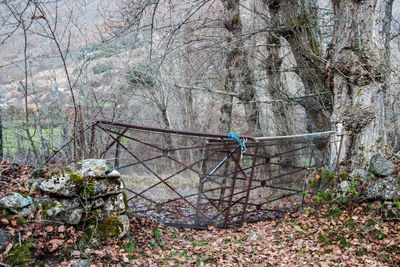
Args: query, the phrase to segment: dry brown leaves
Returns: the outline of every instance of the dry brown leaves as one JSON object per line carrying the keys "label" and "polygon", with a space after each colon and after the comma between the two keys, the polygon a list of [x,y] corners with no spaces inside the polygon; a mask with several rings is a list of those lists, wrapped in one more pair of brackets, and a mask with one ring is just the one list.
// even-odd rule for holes
{"label": "dry brown leaves", "polygon": [[[101,243],[86,239],[84,233],[72,227],[54,223],[29,220],[25,221],[15,215],[11,216],[0,215],[0,227],[7,232],[14,241],[8,244],[0,256],[0,262],[7,262],[6,254],[17,244],[19,239],[31,239],[36,263],[51,266],[68,266],[70,260],[89,257],[93,266],[121,266],[126,263],[142,266],[198,265],[203,266],[251,266],[255,265],[304,266],[318,265],[323,266],[347,265],[376,266],[400,266],[400,222],[385,222],[365,211],[365,207],[361,206],[351,210],[342,207],[339,212],[332,212],[332,206],[322,205],[305,212],[289,216],[277,221],[268,221],[245,225],[238,229],[217,229],[213,227],[200,231],[166,227],[146,218],[132,218],[130,236],[124,240],[111,240]],[[9,167],[11,163],[2,163],[0,170],[9,168],[10,182],[7,187],[1,186],[0,197],[14,191],[22,190],[20,180],[29,179],[30,167],[20,166]],[[254,238],[249,239],[251,233]],[[58,260],[65,259],[64,263]]]}

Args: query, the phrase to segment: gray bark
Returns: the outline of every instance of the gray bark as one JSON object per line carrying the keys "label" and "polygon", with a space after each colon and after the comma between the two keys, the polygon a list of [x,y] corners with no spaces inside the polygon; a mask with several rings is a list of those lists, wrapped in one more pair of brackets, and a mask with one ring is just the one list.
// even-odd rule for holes
{"label": "gray bark", "polygon": [[386,133],[384,125],[385,106],[384,101],[386,93],[384,89],[385,82],[383,70],[384,70],[385,54],[377,45],[373,26],[379,24],[378,18],[377,1],[373,0],[358,1],[344,0],[334,0],[333,3],[335,16],[334,33],[329,53],[329,58],[332,64],[327,70],[331,75],[331,85],[334,95],[334,101],[333,112],[331,120],[336,130],[344,134],[342,153],[338,156],[341,164],[352,165],[364,163],[371,154],[381,149],[386,140]]}

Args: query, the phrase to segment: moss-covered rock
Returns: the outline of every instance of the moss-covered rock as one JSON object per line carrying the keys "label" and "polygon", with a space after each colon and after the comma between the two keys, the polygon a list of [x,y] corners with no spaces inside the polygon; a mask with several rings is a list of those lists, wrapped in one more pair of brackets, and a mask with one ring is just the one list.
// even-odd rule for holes
{"label": "moss-covered rock", "polygon": [[83,179],[78,175],[68,172],[52,172],[47,176],[45,181],[40,184],[40,189],[45,192],[51,194],[59,196],[67,197],[71,197],[75,196],[77,191],[83,186]]}
{"label": "moss-covered rock", "polygon": [[113,169],[112,161],[103,159],[87,159],[81,162],[82,169],[82,176],[85,177],[106,177],[108,173],[110,173]]}
{"label": "moss-covered rock", "polygon": [[37,169],[32,170],[31,175],[32,177],[39,178],[45,177],[45,175],[44,170],[40,168],[35,168]]}
{"label": "moss-covered rock", "polygon": [[125,213],[127,207],[126,207],[124,199],[124,195],[121,193],[119,194],[110,196],[106,198],[105,203],[103,209],[107,217],[109,217]]}
{"label": "moss-covered rock", "polygon": [[400,198],[400,182],[398,177],[393,176],[390,176],[383,178],[373,183],[368,187],[366,192],[366,196],[371,199],[381,199],[388,200],[396,198]]}
{"label": "moss-covered rock", "polygon": [[101,240],[105,240],[111,238],[121,238],[125,236],[129,230],[129,219],[126,215],[122,215],[120,216],[115,216],[109,217],[98,223],[96,230],[94,235],[100,239]]}
{"label": "moss-covered rock", "polygon": [[394,201],[384,201],[381,205],[380,210],[379,208],[380,214],[384,220],[399,220],[400,218],[400,204],[398,200]]}
{"label": "moss-covered rock", "polygon": [[107,179],[103,180],[99,180],[94,183],[94,190],[93,194],[91,194],[90,198],[93,199],[100,197],[112,195],[122,193],[124,186],[123,188],[123,184],[119,179],[115,179],[109,180],[110,179]]}
{"label": "moss-covered rock", "polygon": [[387,176],[395,174],[396,170],[395,166],[391,162],[386,159],[380,154],[375,154],[377,155],[372,156],[370,162],[370,171],[375,174],[381,176]]}
{"label": "moss-covered rock", "polygon": [[20,244],[22,245],[18,245],[13,248],[9,253],[8,257],[8,261],[12,264],[12,266],[28,264],[32,261],[32,245],[30,241],[31,240],[25,240],[25,241]]}
{"label": "moss-covered rock", "polygon": [[26,196],[26,197],[22,194],[15,192],[1,199],[0,200],[0,208],[5,208],[13,212],[18,214],[23,217],[27,217],[28,216],[33,212],[35,208],[35,204],[33,202],[31,197],[30,196]]}
{"label": "moss-covered rock", "polygon": [[7,232],[1,229],[0,230],[0,251],[3,251],[6,247],[10,241],[10,240],[9,236]]}
{"label": "moss-covered rock", "polygon": [[66,171],[60,172],[53,172],[48,175],[46,180],[41,183],[40,187],[44,192],[55,195],[69,198],[78,196],[85,199],[89,198],[94,192],[94,184],[75,173],[70,172]]}

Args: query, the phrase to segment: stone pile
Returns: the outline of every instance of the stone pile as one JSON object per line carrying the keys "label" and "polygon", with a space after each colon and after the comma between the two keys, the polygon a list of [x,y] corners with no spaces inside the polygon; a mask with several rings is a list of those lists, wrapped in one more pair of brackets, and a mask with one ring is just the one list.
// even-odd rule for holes
{"label": "stone pile", "polygon": [[[114,235],[121,237],[125,235],[129,228],[129,219],[125,214],[127,209],[126,196],[124,192],[124,186],[118,171],[114,170],[110,161],[99,159],[88,159],[65,169],[59,169],[48,172],[45,178],[43,172],[37,171],[33,172],[34,179],[27,180],[25,184],[30,193],[39,193],[43,196],[34,198],[17,193],[13,193],[1,199],[0,200],[0,208],[4,208],[23,217],[27,217],[40,208],[42,219],[57,221],[72,225],[85,225],[86,228],[93,226],[93,229],[101,228],[111,229]],[[113,227],[108,227],[103,223],[112,223]],[[108,233],[103,233],[104,237],[108,237]]]}
{"label": "stone pile", "polygon": [[[400,201],[399,203],[400,195],[400,175],[397,171],[395,165],[390,161],[386,159],[380,154],[372,155],[370,162],[368,171],[361,169],[356,169],[349,175],[352,181],[358,181],[365,189],[363,196],[370,200],[379,200],[380,204],[378,208],[381,212],[381,215],[386,219],[400,219]],[[339,186],[339,190],[344,194],[348,193],[350,187],[351,181],[344,181]]]}

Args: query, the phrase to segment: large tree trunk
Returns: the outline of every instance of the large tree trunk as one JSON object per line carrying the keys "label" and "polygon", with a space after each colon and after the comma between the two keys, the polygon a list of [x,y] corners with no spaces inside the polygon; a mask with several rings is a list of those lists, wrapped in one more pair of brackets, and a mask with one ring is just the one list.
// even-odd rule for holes
{"label": "large tree trunk", "polygon": [[[265,134],[270,135],[288,135],[293,134],[293,119],[289,116],[290,108],[284,100],[288,94],[286,88],[283,88],[281,79],[282,79],[281,71],[283,60],[280,54],[281,48],[281,41],[275,33],[267,32],[266,41],[268,49],[265,52],[266,58],[264,63],[267,77],[266,79],[266,94],[270,97],[271,105],[269,109],[272,114],[272,120],[273,122]],[[281,23],[280,18],[280,7],[269,1],[264,0],[264,4],[266,4],[266,9],[268,10],[270,18],[268,22],[271,28],[274,29],[279,28]]]}
{"label": "large tree trunk", "polygon": [[344,133],[344,137],[341,153],[338,157],[341,164],[350,165],[362,164],[386,142],[385,121],[384,115],[385,111],[384,69],[385,53],[377,45],[377,38],[375,38],[375,27],[382,27],[381,23],[378,19],[377,0],[352,1],[348,0],[333,0],[335,18],[334,33],[331,44],[330,57],[332,64],[328,69],[331,75],[331,85],[334,95],[334,101],[333,112],[331,120],[336,130]]}
{"label": "large tree trunk", "polygon": [[319,41],[317,29],[318,23],[316,13],[316,5],[315,1],[303,1],[293,0],[287,1],[273,0],[269,0],[270,8],[272,7],[281,14],[281,27],[275,32],[286,38],[296,61],[296,72],[303,83],[305,95],[313,95],[314,97],[303,98],[298,102],[305,108],[307,128],[309,132],[318,132],[330,130],[331,98],[326,96],[327,89],[325,63]]}
{"label": "large tree trunk", "polygon": [[[221,0],[225,8],[226,16],[225,14],[224,27],[228,30],[227,43],[228,52],[226,58],[225,68],[226,74],[224,89],[227,92],[235,92],[239,93],[239,100],[243,103],[245,111],[248,132],[255,136],[261,132],[259,122],[259,109],[256,101],[256,90],[254,84],[253,85],[254,79],[253,74],[248,62],[248,53],[243,46],[243,33],[242,24],[240,16],[240,0]],[[228,133],[231,129],[232,103],[232,96],[224,96],[223,100],[224,102],[221,111],[221,130]]]}

